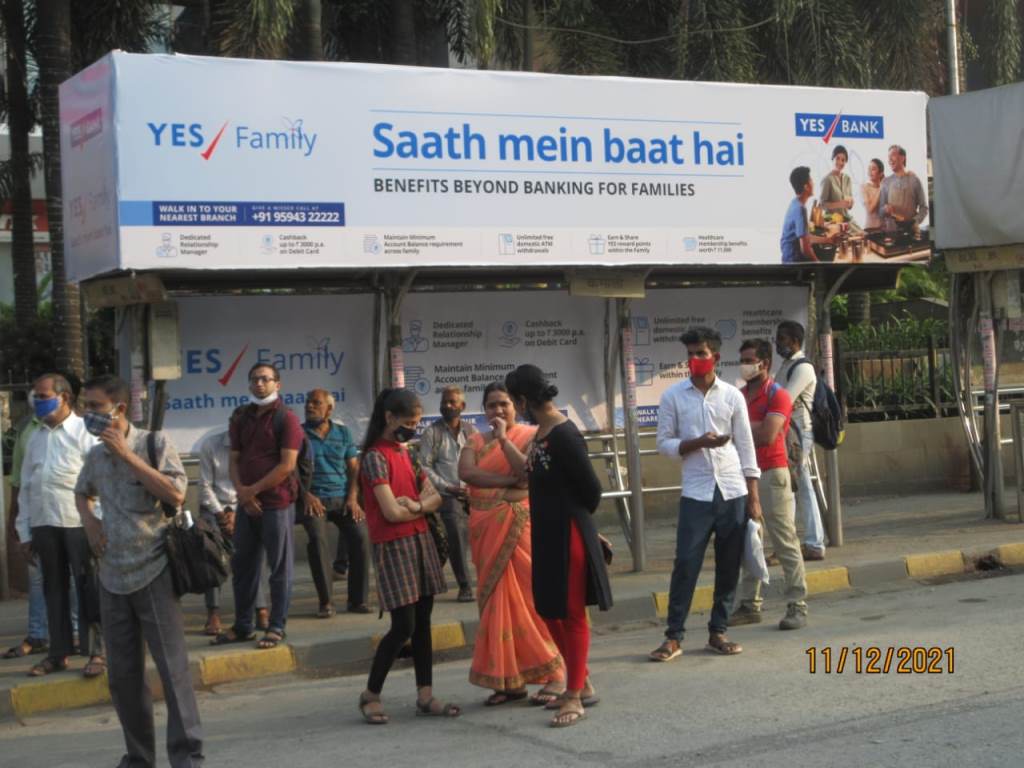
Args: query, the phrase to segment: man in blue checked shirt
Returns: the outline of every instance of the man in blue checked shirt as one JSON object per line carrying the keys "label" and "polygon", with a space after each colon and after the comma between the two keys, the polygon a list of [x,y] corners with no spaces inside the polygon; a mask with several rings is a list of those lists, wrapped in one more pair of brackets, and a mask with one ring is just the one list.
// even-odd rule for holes
{"label": "man in blue checked shirt", "polygon": [[335,404],[334,397],[324,389],[313,389],[307,395],[304,428],[313,450],[314,468],[310,492],[307,496],[308,515],[304,525],[309,536],[308,557],[320,604],[317,617],[328,618],[334,615],[332,565],[328,550],[327,522],[334,523],[347,547],[349,565],[348,586],[348,612],[353,613],[367,613],[368,565],[366,554],[366,535],[363,527],[364,513],[358,502],[358,449],[348,428],[331,420]]}

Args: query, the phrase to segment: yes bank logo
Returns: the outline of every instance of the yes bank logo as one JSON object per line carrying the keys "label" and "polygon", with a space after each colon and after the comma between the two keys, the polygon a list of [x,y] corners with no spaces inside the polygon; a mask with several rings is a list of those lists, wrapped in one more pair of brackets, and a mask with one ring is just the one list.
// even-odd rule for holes
{"label": "yes bank logo", "polygon": [[832,138],[853,139],[861,138],[868,139],[884,139],[884,117],[879,115],[846,115],[840,113],[795,113],[795,131],[797,137],[819,137],[827,144]]}
{"label": "yes bank logo", "polygon": [[229,349],[218,347],[192,348],[184,350],[186,373],[190,375],[219,375],[216,382],[226,388],[240,371],[243,387],[246,367],[242,365],[244,359],[248,367],[254,364],[273,364],[280,372],[307,371],[322,372],[331,376],[338,375],[345,357],[345,352],[332,350],[330,337],[319,338],[306,336],[306,349],[283,349],[271,346],[261,346],[254,349],[255,357],[247,356],[251,344],[247,342],[239,348]]}
{"label": "yes bank logo", "polygon": [[317,144],[318,134],[310,131],[305,127],[303,118],[281,117],[281,125],[272,128],[251,126],[247,124],[233,124],[229,119],[218,126],[212,126],[199,122],[146,122],[153,146],[169,150],[181,149],[198,151],[202,159],[209,161],[221,146],[226,144],[240,151],[293,152],[305,157],[311,156]]}

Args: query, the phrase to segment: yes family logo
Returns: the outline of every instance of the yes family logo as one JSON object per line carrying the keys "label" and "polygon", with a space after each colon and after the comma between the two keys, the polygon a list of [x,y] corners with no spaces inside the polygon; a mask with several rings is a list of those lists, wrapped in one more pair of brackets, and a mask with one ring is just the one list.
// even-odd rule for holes
{"label": "yes family logo", "polygon": [[[314,151],[318,140],[318,133],[308,131],[305,127],[303,118],[281,117],[281,126],[272,129],[260,128],[241,123],[233,125],[228,135],[228,146],[232,144],[237,151],[291,152],[299,154],[303,157],[310,157]],[[200,157],[208,162],[220,146],[232,120],[226,120],[218,126],[209,127],[202,122],[146,122],[154,146],[166,150],[183,149],[199,150]]]}

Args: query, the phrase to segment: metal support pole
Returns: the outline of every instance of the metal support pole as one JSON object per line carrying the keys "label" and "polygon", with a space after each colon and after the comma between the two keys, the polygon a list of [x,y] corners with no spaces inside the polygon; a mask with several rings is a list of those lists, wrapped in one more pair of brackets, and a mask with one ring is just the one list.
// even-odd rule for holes
{"label": "metal support pole", "polygon": [[[815,296],[818,309],[819,359],[823,373],[829,386],[834,390],[835,386],[832,346],[832,332],[830,306],[832,299],[841,285],[852,273],[853,268],[849,268],[829,290],[826,286],[826,278],[824,270],[817,270],[815,278]],[[831,547],[839,547],[843,545],[843,533],[838,450],[825,451],[827,505],[822,518]]]}
{"label": "metal support pole", "polygon": [[960,93],[960,75],[956,7],[956,0],[946,0],[946,15],[948,78],[949,80],[948,89],[949,95],[956,95]]}
{"label": "metal support pole", "polygon": [[977,281],[979,296],[980,316],[978,327],[980,333],[984,375],[984,438],[983,487],[986,519],[1003,519],[1003,476],[999,416],[998,369],[998,336],[993,314],[992,287],[992,273],[984,273]]}
{"label": "metal support pole", "polygon": [[400,284],[393,284],[388,292],[388,335],[389,357],[389,372],[390,386],[394,388],[405,387],[404,358],[402,342],[401,309],[404,298],[409,291],[417,274],[416,270],[410,270]]}
{"label": "metal support pole", "polygon": [[[7,544],[8,540],[8,525],[5,489],[0,484],[0,600],[6,600],[10,597],[9,582],[9,561]],[[3,467],[3,441],[0,439],[0,467]],[[2,479],[2,473],[0,473],[0,479]],[[12,496],[15,489],[12,488]]]}
{"label": "metal support pole", "polygon": [[618,311],[618,329],[621,340],[621,367],[623,396],[624,430],[627,456],[628,478],[630,490],[633,572],[643,572],[646,567],[646,547],[644,527],[645,517],[643,485],[637,416],[636,381],[633,342],[628,299],[617,299]]}
{"label": "metal support pole", "polygon": [[[605,341],[604,345],[605,381],[605,398],[608,441],[602,440],[602,452],[610,450],[611,456],[606,462],[611,489],[616,492],[624,491],[623,476],[619,452],[615,406],[616,402],[617,380],[621,347],[617,310],[614,300],[608,299],[605,303]],[[631,517],[628,498],[624,495],[615,497],[614,502],[616,506],[622,531],[631,552],[633,548],[632,539]]]}

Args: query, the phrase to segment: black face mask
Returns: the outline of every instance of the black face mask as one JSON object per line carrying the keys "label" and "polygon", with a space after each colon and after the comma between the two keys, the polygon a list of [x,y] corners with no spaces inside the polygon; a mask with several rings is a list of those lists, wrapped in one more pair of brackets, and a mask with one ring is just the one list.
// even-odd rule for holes
{"label": "black face mask", "polygon": [[414,429],[404,426],[398,426],[394,432],[394,438],[397,443],[406,443],[415,437],[416,433]]}
{"label": "black face mask", "polygon": [[777,353],[782,357],[786,359],[790,359],[796,352],[795,348],[777,343],[775,348]]}
{"label": "black face mask", "polygon": [[450,407],[442,407],[440,410],[440,414],[443,420],[447,422],[451,422],[460,415],[460,411],[456,408]]}

